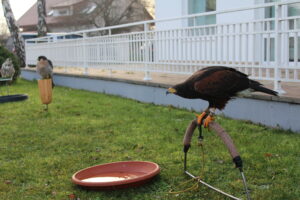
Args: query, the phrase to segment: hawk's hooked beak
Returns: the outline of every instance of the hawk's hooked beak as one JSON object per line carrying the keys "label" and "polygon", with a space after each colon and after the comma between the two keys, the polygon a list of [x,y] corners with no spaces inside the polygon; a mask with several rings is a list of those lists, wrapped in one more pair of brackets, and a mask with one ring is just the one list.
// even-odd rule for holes
{"label": "hawk's hooked beak", "polygon": [[168,95],[170,93],[176,93],[177,92],[176,89],[172,88],[168,88],[167,92],[166,90],[166,95]]}

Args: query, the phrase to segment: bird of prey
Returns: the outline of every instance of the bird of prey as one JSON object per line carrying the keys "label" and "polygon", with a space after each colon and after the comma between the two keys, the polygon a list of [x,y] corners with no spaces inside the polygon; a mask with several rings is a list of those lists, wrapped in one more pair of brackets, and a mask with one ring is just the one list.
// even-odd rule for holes
{"label": "bird of prey", "polygon": [[45,56],[40,56],[39,55],[38,60],[36,68],[37,73],[43,78],[41,79],[52,79],[52,87],[56,86],[55,85],[52,78],[53,76],[53,65],[50,59],[49,61]]}
{"label": "bird of prey", "polygon": [[213,119],[214,111],[217,109],[222,110],[230,99],[234,97],[240,92],[244,90],[249,89],[253,91],[257,91],[276,96],[278,95],[277,92],[264,87],[262,84],[256,81],[249,79],[247,75],[238,71],[233,68],[226,67],[222,66],[217,66],[213,67],[207,67],[200,70],[196,72],[185,81],[172,87],[167,90],[167,94],[172,93],[184,98],[193,99],[201,99],[205,100],[209,102],[209,106],[202,114],[197,116],[197,121],[200,126],[203,120],[205,129]]}
{"label": "bird of prey", "polygon": [[7,58],[3,64],[2,65],[0,72],[1,72],[1,76],[4,78],[9,78],[13,77],[13,76],[15,72],[15,71],[11,58]]}

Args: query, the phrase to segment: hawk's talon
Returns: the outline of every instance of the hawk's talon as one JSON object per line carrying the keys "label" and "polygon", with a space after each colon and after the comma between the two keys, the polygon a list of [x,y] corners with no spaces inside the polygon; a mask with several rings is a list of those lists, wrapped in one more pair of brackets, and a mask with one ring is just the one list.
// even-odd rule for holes
{"label": "hawk's talon", "polygon": [[197,123],[198,125],[202,125],[203,121],[207,115],[207,113],[205,112],[203,112],[199,115],[196,114],[197,119]]}
{"label": "hawk's talon", "polygon": [[209,127],[209,123],[213,121],[214,121],[214,116],[211,114],[209,114],[205,119],[203,124],[204,128],[208,128]]}

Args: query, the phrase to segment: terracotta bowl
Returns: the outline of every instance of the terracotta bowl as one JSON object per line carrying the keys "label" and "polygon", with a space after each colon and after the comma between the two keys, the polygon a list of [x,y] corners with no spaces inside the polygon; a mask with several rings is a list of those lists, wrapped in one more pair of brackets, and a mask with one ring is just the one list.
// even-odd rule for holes
{"label": "terracotta bowl", "polygon": [[75,184],[91,189],[113,189],[124,188],[142,185],[148,181],[160,172],[160,168],[156,163],[144,161],[123,161],[121,162],[116,162],[105,164],[98,165],[94,166],[81,170],[77,172],[72,176],[72,180]]}

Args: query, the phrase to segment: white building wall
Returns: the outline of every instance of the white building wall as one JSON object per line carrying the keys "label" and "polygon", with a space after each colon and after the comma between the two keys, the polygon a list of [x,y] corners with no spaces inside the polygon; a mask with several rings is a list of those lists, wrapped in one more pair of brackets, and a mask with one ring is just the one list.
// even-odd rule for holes
{"label": "white building wall", "polygon": [[[233,23],[250,21],[254,19],[254,11],[252,10],[247,10],[249,11],[244,11],[229,13],[217,15],[217,21],[216,19],[217,24],[228,23]],[[241,8],[245,7],[252,6],[255,4],[254,0],[216,0],[216,9],[217,11],[234,9],[237,8]]]}
{"label": "white building wall", "polygon": [[[157,20],[170,18],[179,17],[187,14],[187,4],[188,0],[156,0],[156,7],[155,5],[156,13],[156,18]],[[246,11],[227,14],[217,15],[217,24],[222,23],[232,23],[242,21],[248,21],[254,19],[255,15],[254,11],[253,10],[249,11]],[[216,0],[216,11],[245,7],[250,6],[257,4],[258,0]],[[178,21],[173,21],[172,23],[168,22],[169,23],[159,23],[158,28],[162,28],[165,29],[177,27],[182,27],[184,24]],[[259,3],[261,3],[261,0],[259,0]]]}
{"label": "white building wall", "polygon": [[[184,0],[156,0],[155,9],[156,20],[157,19],[167,19],[172,18],[179,17],[183,15],[184,5],[183,1],[186,1]],[[167,29],[172,29],[180,27],[182,27],[182,22],[179,20],[174,20],[176,21],[171,21],[158,23],[156,24],[156,28],[160,30]]]}

